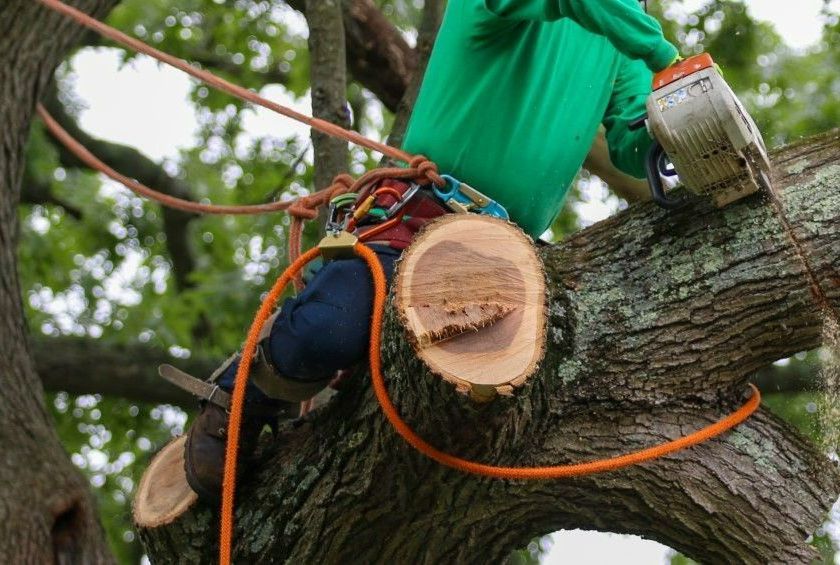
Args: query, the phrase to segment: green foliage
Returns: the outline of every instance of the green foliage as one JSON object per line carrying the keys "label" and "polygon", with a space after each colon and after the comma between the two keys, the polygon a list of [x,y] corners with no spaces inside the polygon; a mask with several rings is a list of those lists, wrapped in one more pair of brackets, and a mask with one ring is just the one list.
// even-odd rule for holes
{"label": "green foliage", "polygon": [[512,552],[505,561],[505,565],[537,565],[541,562],[541,557],[547,553],[551,546],[552,542],[550,536],[545,536],[541,538],[534,538],[525,548]]}
{"label": "green foliage", "polygon": [[130,501],[143,470],[156,452],[172,438],[183,431],[187,416],[181,409],[169,406],[138,405],[122,399],[103,398],[99,395],[86,395],[73,397],[65,393],[49,394],[47,400],[53,413],[57,429],[72,460],[88,477],[95,494],[109,543],[119,563],[139,563],[143,553],[142,548],[131,528]]}
{"label": "green foliage", "polygon": [[[27,316],[33,333],[87,335],[107,343],[150,342],[181,356],[195,350],[222,357],[238,346],[262,293],[285,265],[289,220],[285,215],[249,217],[203,217],[190,220],[188,240],[196,263],[187,288],[177,289],[160,209],[83,169],[60,168],[57,151],[38,124],[33,126],[27,153],[27,181],[50,187],[53,196],[68,205],[42,204],[21,206],[20,270]],[[822,44],[801,54],[786,47],[768,24],[753,21],[739,1],[711,0],[698,13],[679,19],[671,11],[680,1],[650,3],[685,55],[709,49],[760,125],[770,146],[840,124],[840,99],[836,74],[840,61],[838,19],[836,14],[827,14]],[[126,0],[108,17],[111,24],[170,53],[198,63],[239,84],[257,91],[272,83],[293,100],[307,94],[309,66],[305,20],[283,3],[249,0]],[[222,203],[262,202],[272,198],[289,198],[313,189],[308,139],[248,136],[242,125],[252,108],[195,82],[186,112],[196,112],[200,125],[195,145],[162,166],[189,186],[193,198]],[[93,396],[73,397],[60,393],[47,398],[67,450],[89,478],[99,498],[105,528],[121,563],[137,563],[142,552],[129,528],[129,499],[149,456],[184,425],[185,413],[170,407],[138,406],[124,400]],[[352,83],[347,93],[356,118],[355,128],[380,139],[386,137],[392,118],[371,94]],[[768,397],[768,404],[811,436],[817,433],[806,395]],[[423,3],[413,0],[376,1],[377,6],[409,36],[415,35]],[[585,172],[572,190],[568,204],[553,226],[555,239],[576,231],[581,223],[574,206],[589,178]],[[544,547],[538,540],[510,558],[515,563],[536,563]],[[60,73],[61,90],[71,111],[78,106],[72,92],[72,64]],[[354,148],[350,168],[355,174],[375,165],[375,159]],[[305,238],[310,245],[317,236],[317,225],[308,226]],[[136,55],[124,52],[125,62]],[[82,211],[77,219],[70,209]],[[198,330],[209,323],[210,332]]]}
{"label": "green foliage", "polygon": [[[771,24],[752,20],[744,4],[738,0],[709,0],[701,9],[685,18],[665,20],[668,37],[675,38],[684,56],[708,51],[723,70],[724,76],[745,104],[761,130],[769,147],[776,146],[835,127],[840,122],[840,87],[835,76],[840,56],[835,47],[839,38],[838,15],[826,4],[822,42],[804,52],[796,51],[785,45]],[[679,0],[665,3],[661,13],[670,14],[669,8],[681,5]]]}

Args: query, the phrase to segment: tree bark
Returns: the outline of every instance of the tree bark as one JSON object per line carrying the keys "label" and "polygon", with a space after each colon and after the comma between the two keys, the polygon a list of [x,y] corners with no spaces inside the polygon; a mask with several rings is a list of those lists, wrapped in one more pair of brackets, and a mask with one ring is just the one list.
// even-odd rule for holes
{"label": "tree bark", "polygon": [[197,405],[195,397],[158,377],[157,366],[166,363],[173,364],[193,375],[202,378],[209,376],[223,359],[195,358],[177,360],[162,349],[139,344],[118,346],[91,339],[66,337],[58,338],[36,337],[30,344],[36,368],[45,389],[51,391],[64,391],[73,394],[99,394],[127,399],[134,402],[165,403],[191,408]]}
{"label": "tree bark", "polygon": [[[18,234],[17,206],[20,198],[20,184],[24,168],[24,148],[35,103],[51,78],[53,70],[81,35],[81,29],[62,17],[51,13],[32,0],[6,0],[0,7],[0,122],[4,126],[0,132],[0,310],[3,314],[0,332],[0,374],[4,382],[0,390],[0,444],[4,448],[0,460],[0,501],[0,563],[85,563],[108,562],[110,558],[86,482],[63,451],[44,405],[43,392],[28,351],[16,261]],[[116,2],[108,0],[79,0],[75,5],[98,16],[104,15]]]}
{"label": "tree bark", "polygon": [[[540,369],[516,396],[478,407],[432,376],[413,355],[392,310],[388,310],[382,354],[390,392],[405,419],[435,446],[464,457],[499,465],[530,466],[589,460],[631,451],[680,436],[716,420],[742,402],[748,375],[775,360],[820,345],[822,321],[799,260],[777,216],[763,197],[752,197],[721,210],[696,199],[674,212],[643,203],[542,251],[550,285],[547,355]],[[405,445],[380,415],[368,383],[359,378],[303,426],[284,430],[278,441],[264,446],[261,460],[239,484],[235,558],[244,562],[497,562],[536,535],[570,527],[638,534],[666,544],[695,559],[713,563],[807,563],[816,555],[804,541],[825,519],[840,490],[839,469],[797,432],[764,409],[733,431],[694,448],[625,470],[568,480],[531,482],[476,478],[437,465]],[[840,307],[840,168],[835,163],[840,152],[840,132],[834,131],[775,152],[776,182],[787,214],[809,254],[814,272],[833,307]],[[140,533],[154,562],[202,562],[214,558],[217,514],[199,504],[171,525]]]}
{"label": "tree bark", "polygon": [[[309,27],[310,75],[313,116],[346,128],[350,125],[349,110],[346,101],[346,62],[343,19],[340,0],[306,0],[306,16]],[[329,186],[336,175],[346,172],[348,165],[348,147],[346,141],[325,134],[312,129],[315,168],[314,184],[317,189]]]}

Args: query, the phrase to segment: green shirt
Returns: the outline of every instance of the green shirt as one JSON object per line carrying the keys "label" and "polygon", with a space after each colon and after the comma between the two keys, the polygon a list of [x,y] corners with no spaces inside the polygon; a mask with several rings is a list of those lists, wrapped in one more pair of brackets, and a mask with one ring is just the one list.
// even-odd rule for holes
{"label": "green shirt", "polygon": [[477,188],[506,207],[514,221],[535,238],[546,230],[560,209],[570,185],[589,150],[600,122],[605,125],[612,162],[621,170],[636,177],[643,177],[643,159],[651,140],[645,130],[628,131],[628,124],[645,113],[645,100],[651,89],[652,73],[670,65],[678,51],[663,38],[660,24],[643,12],[636,0],[450,0],[402,146],[409,152],[423,154],[436,162],[441,170]]}

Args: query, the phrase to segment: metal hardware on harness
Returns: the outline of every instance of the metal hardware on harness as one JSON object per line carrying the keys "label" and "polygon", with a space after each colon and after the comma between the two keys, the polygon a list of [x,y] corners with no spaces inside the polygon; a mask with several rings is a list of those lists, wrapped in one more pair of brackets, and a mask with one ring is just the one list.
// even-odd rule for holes
{"label": "metal hardware on harness", "polygon": [[[337,196],[330,201],[329,206],[327,220],[325,228],[328,233],[343,231],[346,227],[349,218],[346,210],[354,203],[357,198],[356,193],[348,193]],[[345,212],[344,217],[339,219],[340,212]]]}
{"label": "metal hardware on harness", "polygon": [[351,258],[355,256],[353,249],[358,240],[356,236],[344,230],[328,232],[318,245],[322,256],[325,261],[337,259]]}
{"label": "metal hardware on harness", "polygon": [[448,175],[441,175],[447,184],[441,189],[432,186],[434,193],[452,212],[463,213],[471,212],[488,215],[508,220],[509,216],[505,208],[492,199],[468,185]]}
{"label": "metal hardware on harness", "polygon": [[375,202],[375,196],[370,194],[353,212],[353,216],[354,220],[359,220],[367,214],[373,206]]}
{"label": "metal hardware on harness", "polygon": [[418,193],[421,188],[419,184],[412,182],[408,190],[404,193],[400,199],[387,210],[385,212],[383,219],[388,219],[392,217],[405,207],[410,200]]}

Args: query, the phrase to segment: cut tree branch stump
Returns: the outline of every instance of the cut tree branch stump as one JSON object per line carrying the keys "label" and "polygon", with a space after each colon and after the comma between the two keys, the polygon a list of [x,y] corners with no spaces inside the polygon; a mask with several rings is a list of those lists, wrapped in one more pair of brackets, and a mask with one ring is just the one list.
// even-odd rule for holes
{"label": "cut tree branch stump", "polygon": [[140,481],[133,505],[133,518],[137,529],[156,528],[171,523],[195,503],[198,496],[190,487],[186,480],[184,468],[184,454],[186,435],[182,435],[168,443],[155,455]]}
{"label": "cut tree branch stump", "polygon": [[497,394],[509,395],[535,371],[544,353],[546,324],[546,288],[544,270],[531,240],[511,223],[485,216],[456,214],[444,216],[429,224],[405,252],[399,266],[395,284],[395,305],[416,353],[432,372],[456,386],[457,390],[478,401],[492,400]]}

